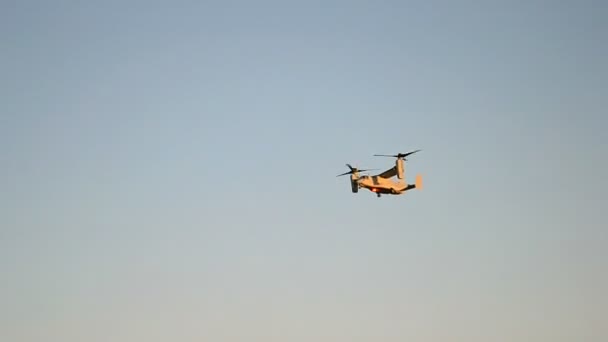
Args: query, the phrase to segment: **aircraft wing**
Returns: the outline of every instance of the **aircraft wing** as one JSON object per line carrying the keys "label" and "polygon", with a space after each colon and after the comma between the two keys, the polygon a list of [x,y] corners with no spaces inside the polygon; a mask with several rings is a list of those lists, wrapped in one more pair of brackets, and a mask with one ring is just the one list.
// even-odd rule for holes
{"label": "aircraft wing", "polygon": [[390,178],[397,175],[396,167],[394,167],[392,168],[387,170],[382,173],[378,174],[378,177],[385,178]]}

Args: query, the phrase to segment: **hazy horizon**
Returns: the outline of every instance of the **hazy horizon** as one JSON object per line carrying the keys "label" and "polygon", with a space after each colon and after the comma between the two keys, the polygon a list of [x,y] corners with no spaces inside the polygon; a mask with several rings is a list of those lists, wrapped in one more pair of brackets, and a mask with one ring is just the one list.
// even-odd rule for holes
{"label": "hazy horizon", "polygon": [[[171,2],[113,1],[98,2],[7,2],[0,13],[1,61],[0,188],[0,340],[5,341],[379,341],[608,341],[608,237],[605,215],[608,187],[607,4],[598,1],[466,2],[355,1],[293,2]],[[379,198],[365,190],[352,195],[347,177],[334,177],[348,170],[344,164],[381,169],[392,167],[393,159],[372,156],[417,150],[406,165],[409,183],[418,172],[424,176],[424,190]]]}

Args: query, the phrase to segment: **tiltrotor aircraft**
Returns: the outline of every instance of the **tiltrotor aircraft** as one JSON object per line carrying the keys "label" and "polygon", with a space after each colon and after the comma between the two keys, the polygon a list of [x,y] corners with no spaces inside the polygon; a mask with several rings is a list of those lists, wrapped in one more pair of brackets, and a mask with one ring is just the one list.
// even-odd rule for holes
{"label": "tiltrotor aircraft", "polygon": [[[358,193],[359,188],[365,188],[377,194],[377,197],[381,197],[382,194],[399,195],[403,194],[407,191],[413,189],[422,189],[422,177],[419,173],[416,177],[414,184],[407,184],[405,177],[405,157],[406,157],[421,150],[416,150],[404,154],[400,153],[396,155],[375,155],[373,156],[392,157],[396,158],[395,166],[383,172],[376,175],[361,175],[359,173],[372,170],[361,170],[348,164],[345,165],[351,170],[337,176],[338,177],[350,174],[351,189],[353,193]],[[396,180],[390,179],[396,176]]]}

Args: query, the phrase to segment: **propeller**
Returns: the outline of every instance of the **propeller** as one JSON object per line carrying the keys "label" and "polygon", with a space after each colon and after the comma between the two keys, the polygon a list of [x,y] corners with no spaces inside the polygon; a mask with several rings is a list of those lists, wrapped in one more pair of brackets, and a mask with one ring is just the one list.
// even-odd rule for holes
{"label": "propeller", "polygon": [[374,156],[392,157],[399,158],[404,158],[408,156],[417,152],[422,151],[420,150],[416,150],[403,154],[404,153],[400,153],[396,155],[391,155],[375,154]]}
{"label": "propeller", "polygon": [[349,171],[344,173],[336,176],[337,177],[355,173],[360,172],[371,171],[376,170],[378,169],[363,169],[361,170],[355,167],[353,167],[349,164],[346,164],[346,166],[351,170]]}

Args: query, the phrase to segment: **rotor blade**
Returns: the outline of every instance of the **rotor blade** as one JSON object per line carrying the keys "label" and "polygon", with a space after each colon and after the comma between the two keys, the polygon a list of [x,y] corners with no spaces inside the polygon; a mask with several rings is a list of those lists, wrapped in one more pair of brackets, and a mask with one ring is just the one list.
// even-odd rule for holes
{"label": "rotor blade", "polygon": [[404,157],[408,156],[417,152],[422,151],[420,150],[414,150],[416,151],[412,151],[402,155]]}
{"label": "rotor blade", "polygon": [[344,176],[345,175],[357,173],[361,172],[372,171],[379,170],[377,169],[364,169],[360,170],[347,164],[351,169],[351,170],[342,174],[337,175],[336,177]]}
{"label": "rotor blade", "polygon": [[420,151],[422,150],[416,150],[403,154],[404,153],[400,153],[396,155],[392,155],[378,154],[374,154],[374,156],[391,157],[399,158],[403,158]]}

